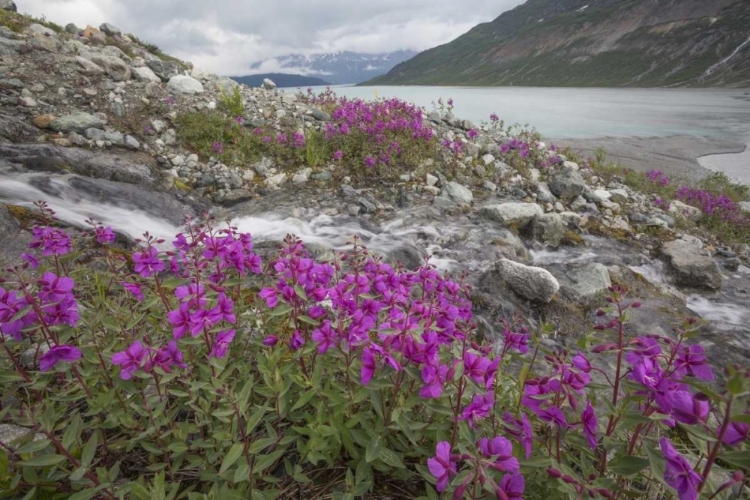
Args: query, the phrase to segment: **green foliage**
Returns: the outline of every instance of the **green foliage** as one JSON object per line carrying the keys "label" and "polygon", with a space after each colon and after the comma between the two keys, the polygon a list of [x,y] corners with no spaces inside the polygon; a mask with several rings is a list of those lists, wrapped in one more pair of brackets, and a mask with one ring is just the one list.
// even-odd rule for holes
{"label": "green foliage", "polygon": [[304,152],[307,165],[312,168],[323,166],[327,160],[331,158],[332,152],[324,139],[323,134],[317,131],[309,130],[306,135],[306,144]]}
{"label": "green foliage", "polygon": [[221,109],[231,117],[243,117],[245,110],[243,99],[238,86],[234,86],[232,93],[228,93],[222,90],[219,100],[220,100]]}

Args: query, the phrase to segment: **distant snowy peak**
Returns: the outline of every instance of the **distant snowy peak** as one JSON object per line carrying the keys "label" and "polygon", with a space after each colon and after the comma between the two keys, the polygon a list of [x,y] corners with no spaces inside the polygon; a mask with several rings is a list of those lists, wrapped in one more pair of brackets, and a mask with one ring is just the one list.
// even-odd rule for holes
{"label": "distant snowy peak", "polygon": [[413,57],[417,52],[403,50],[394,52],[375,54],[360,53],[345,51],[311,55],[293,54],[277,57],[266,61],[262,61],[254,64],[251,69],[258,71],[271,71],[287,73],[295,73],[311,76],[318,76],[334,84],[359,83],[374,77],[385,74],[396,65]]}

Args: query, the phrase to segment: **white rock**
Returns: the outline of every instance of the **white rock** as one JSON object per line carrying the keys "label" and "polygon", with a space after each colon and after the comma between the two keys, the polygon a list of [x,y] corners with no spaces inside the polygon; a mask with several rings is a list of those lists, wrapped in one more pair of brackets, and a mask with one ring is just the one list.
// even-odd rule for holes
{"label": "white rock", "polygon": [[173,92],[181,94],[190,94],[203,93],[204,91],[203,85],[197,80],[187,75],[178,75],[171,77],[167,85],[168,89]]}
{"label": "white rock", "polygon": [[[669,213],[687,218],[693,220],[700,218],[703,214],[702,210],[698,208],[684,203],[678,200],[670,201]],[[748,203],[746,202],[740,202],[743,203]]]}
{"label": "white rock", "polygon": [[438,196],[440,192],[440,191],[439,187],[427,185],[422,187],[422,190],[431,194],[434,196]]}
{"label": "white rock", "polygon": [[495,157],[491,154],[488,153],[483,156],[482,159],[485,165],[485,166],[489,166],[495,162]]}
{"label": "white rock", "polygon": [[470,204],[473,200],[473,196],[472,191],[460,184],[455,182],[448,182],[441,191],[441,196],[443,196],[458,204]]}
{"label": "white rock", "polygon": [[160,83],[161,79],[149,68],[145,66],[137,67],[131,67],[132,73],[134,77],[137,81],[146,82],[151,82]]}
{"label": "white rock", "polygon": [[580,166],[576,163],[571,161],[564,161],[563,163],[563,167],[569,169],[576,171],[578,171]]}
{"label": "white rock", "polygon": [[287,177],[285,173],[281,173],[276,175],[269,177],[264,181],[267,187],[278,187],[286,181]]}
{"label": "white rock", "polygon": [[500,223],[504,225],[514,224],[520,228],[524,227],[535,218],[542,216],[544,212],[540,206],[535,203],[508,202],[496,205],[486,206],[479,213],[486,218]]}
{"label": "white rock", "polygon": [[439,180],[436,176],[427,173],[426,178],[426,184],[429,186],[435,186]]}
{"label": "white rock", "polygon": [[304,183],[308,181],[309,177],[312,172],[312,168],[306,168],[296,173],[292,178],[292,182],[297,183]]}
{"label": "white rock", "polygon": [[560,288],[558,281],[550,272],[542,268],[529,266],[514,262],[507,259],[503,259],[496,263],[496,269],[502,279],[512,291],[521,297],[534,302],[549,303]]}

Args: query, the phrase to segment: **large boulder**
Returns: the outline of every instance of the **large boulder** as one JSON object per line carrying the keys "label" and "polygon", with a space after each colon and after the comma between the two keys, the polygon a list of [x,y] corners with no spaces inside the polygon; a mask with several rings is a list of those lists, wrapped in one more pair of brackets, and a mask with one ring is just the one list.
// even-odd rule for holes
{"label": "large boulder", "polygon": [[137,81],[146,82],[153,82],[160,83],[161,79],[147,66],[131,68],[133,76]]}
{"label": "large boulder", "polygon": [[0,9],[8,11],[17,12],[17,7],[13,0],[0,0]]}
{"label": "large boulder", "polygon": [[50,127],[53,131],[66,133],[71,132],[82,133],[89,128],[103,128],[104,122],[99,118],[86,112],[75,112],[58,118],[57,118],[50,123]]}
{"label": "large boulder", "polygon": [[262,83],[262,87],[267,90],[272,90],[276,88],[276,84],[271,80],[267,78],[265,78]]}
{"label": "large boulder", "polygon": [[564,200],[571,200],[576,198],[581,195],[586,187],[584,179],[577,171],[570,169],[565,169],[553,177],[548,183],[550,191],[555,195]]}
{"label": "large boulder", "polygon": [[91,61],[104,69],[105,73],[111,77],[115,81],[126,81],[130,79],[131,73],[129,66],[121,59],[117,57],[96,54],[91,57]]}
{"label": "large boulder", "polygon": [[27,29],[30,32],[36,35],[40,35],[52,37],[57,36],[55,31],[40,24],[35,23],[30,25]]}
{"label": "large boulder", "polygon": [[441,196],[446,198],[457,204],[468,205],[473,201],[473,196],[472,191],[460,184],[455,182],[448,182],[442,189],[440,195]]}
{"label": "large boulder", "polygon": [[171,77],[167,85],[167,87],[171,92],[181,94],[192,94],[203,93],[204,91],[203,85],[197,80],[187,75],[178,75]]}
{"label": "large boulder", "polygon": [[174,61],[149,60],[145,63],[162,81],[167,82],[173,77],[183,73],[183,69],[181,65]]}
{"label": "large boulder", "polygon": [[108,35],[112,36],[117,35],[121,35],[121,30],[113,25],[109,23],[103,23],[99,28],[100,30]]}
{"label": "large boulder", "polygon": [[506,259],[502,259],[496,263],[496,269],[502,279],[515,294],[529,301],[543,303],[549,303],[558,291],[560,286],[556,278],[547,270],[539,267],[528,266]]}
{"label": "large boulder", "polygon": [[558,247],[561,242],[565,228],[561,216],[556,213],[547,213],[533,219],[530,225],[530,236],[534,239],[552,247]]}
{"label": "large boulder", "polygon": [[701,247],[702,245],[694,240],[680,239],[665,243],[662,247],[662,253],[666,259],[668,266],[668,270],[673,277],[675,284],[679,286],[712,290],[720,290],[722,283],[722,275],[719,267],[706,250]]}
{"label": "large boulder", "polygon": [[498,222],[504,225],[516,225],[519,229],[528,225],[534,219],[543,215],[544,213],[541,207],[535,203],[508,202],[496,205],[486,206],[480,211],[480,215],[490,220]]}
{"label": "large boulder", "polygon": [[105,69],[88,59],[81,56],[76,56],[75,59],[80,65],[79,71],[87,75],[100,75],[105,73]]}
{"label": "large boulder", "polygon": [[607,267],[599,263],[573,263],[555,264],[546,267],[560,283],[560,295],[571,302],[582,304],[588,304],[593,299],[607,292],[611,284],[610,274]]}

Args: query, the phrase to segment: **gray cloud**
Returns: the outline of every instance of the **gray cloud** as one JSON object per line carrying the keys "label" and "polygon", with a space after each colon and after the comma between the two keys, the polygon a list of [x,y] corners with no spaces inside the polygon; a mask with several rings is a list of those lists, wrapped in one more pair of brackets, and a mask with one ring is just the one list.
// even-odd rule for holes
{"label": "gray cloud", "polygon": [[49,19],[62,25],[72,22],[81,25],[109,22],[161,47],[166,52],[193,62],[198,66],[222,74],[243,74],[255,62],[290,53],[315,53],[345,50],[376,53],[402,49],[423,50],[449,41],[481,22],[490,21],[506,10],[520,4],[523,0],[251,0],[18,0],[19,10],[38,16],[44,15]]}

